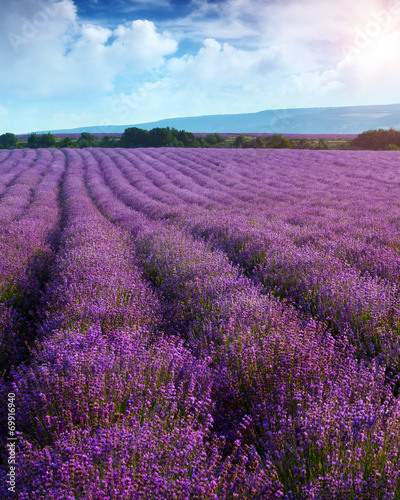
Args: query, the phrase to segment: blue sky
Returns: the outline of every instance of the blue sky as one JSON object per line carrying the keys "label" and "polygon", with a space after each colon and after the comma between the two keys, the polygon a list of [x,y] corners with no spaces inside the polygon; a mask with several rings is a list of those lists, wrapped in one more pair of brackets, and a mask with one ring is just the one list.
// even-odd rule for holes
{"label": "blue sky", "polygon": [[400,0],[247,0],[87,0],[14,0],[0,3],[0,134],[8,131],[16,133],[95,125],[132,124],[179,116],[253,112],[269,109],[400,103],[400,66],[398,62],[398,48],[400,44]]}

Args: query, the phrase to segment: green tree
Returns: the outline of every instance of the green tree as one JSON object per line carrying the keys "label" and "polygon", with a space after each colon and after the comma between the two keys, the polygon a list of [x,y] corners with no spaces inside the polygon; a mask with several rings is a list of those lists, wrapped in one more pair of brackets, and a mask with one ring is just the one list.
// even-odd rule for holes
{"label": "green tree", "polygon": [[217,133],[213,134],[209,134],[205,137],[205,141],[207,145],[214,146],[218,144],[220,144],[224,142],[224,140],[221,135],[220,135]]}
{"label": "green tree", "polygon": [[59,147],[62,148],[74,148],[74,144],[71,138],[67,136],[68,137],[63,138],[59,143]]}
{"label": "green tree", "polygon": [[329,148],[327,143],[323,138],[319,138],[319,139],[315,147],[315,149],[320,150],[328,150]]}
{"label": "green tree", "polygon": [[176,137],[174,142],[174,137],[169,127],[161,128],[157,127],[149,131],[149,139],[151,147],[162,147],[171,146],[177,143],[178,141]]}
{"label": "green tree", "polygon": [[234,143],[233,142],[234,147],[239,148],[243,148],[246,142],[245,136],[241,134],[237,136],[236,137]]}
{"label": "green tree", "polygon": [[17,136],[11,133],[7,133],[0,135],[0,149],[15,149],[18,145],[19,142]]}
{"label": "green tree", "polygon": [[200,147],[201,145],[201,141],[193,134],[184,130],[179,131],[175,129],[172,128],[171,131],[172,135],[177,139],[178,143],[180,143],[180,147]]}
{"label": "green tree", "polygon": [[360,134],[354,139],[351,142],[351,146],[356,148],[372,150],[385,150],[390,144],[395,145],[400,147],[400,131],[395,130],[392,128],[387,130],[383,129],[373,130],[369,130]]}
{"label": "green tree", "polygon": [[312,143],[309,139],[305,138],[300,138],[296,143],[295,148],[300,149],[313,149],[313,147]]}
{"label": "green tree", "polygon": [[259,136],[260,137],[258,137],[252,141],[252,147],[255,148],[264,148],[266,147],[266,143],[264,142],[263,138]]}
{"label": "green tree", "polygon": [[51,148],[56,146],[56,140],[54,136],[49,131],[49,133],[41,135],[38,139],[38,143],[39,147],[44,148]]}
{"label": "green tree", "polygon": [[82,132],[80,137],[77,141],[77,147],[82,148],[91,147],[95,147],[97,144],[97,140],[95,136],[87,132]]}
{"label": "green tree", "polygon": [[147,130],[141,129],[137,127],[132,127],[125,130],[121,137],[120,143],[121,147],[128,148],[149,147],[149,133]]}
{"label": "green tree", "polygon": [[119,141],[117,138],[108,136],[103,136],[100,141],[99,146],[99,147],[104,148],[113,148],[118,146]]}
{"label": "green tree", "polygon": [[39,136],[35,133],[31,133],[33,134],[28,135],[27,142],[27,147],[30,148],[38,148],[39,146]]}
{"label": "green tree", "polygon": [[287,148],[291,149],[292,145],[289,140],[285,138],[280,134],[274,134],[264,138],[264,140],[267,148],[271,148],[278,149]]}

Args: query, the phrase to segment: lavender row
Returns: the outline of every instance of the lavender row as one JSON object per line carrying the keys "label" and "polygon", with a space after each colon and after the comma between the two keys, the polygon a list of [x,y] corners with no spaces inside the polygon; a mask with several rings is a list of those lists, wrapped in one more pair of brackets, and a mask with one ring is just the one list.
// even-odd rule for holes
{"label": "lavender row", "polygon": [[63,189],[64,216],[67,220],[63,230],[61,241],[62,249],[59,253],[51,284],[46,292],[49,298],[49,306],[43,328],[45,332],[60,328],[83,328],[87,325],[98,324],[106,332],[120,326],[139,326],[152,316],[151,312],[153,304],[147,297],[147,288],[141,283],[140,274],[133,265],[128,248],[127,236],[105,220],[89,199],[84,183],[84,158],[76,152],[67,150],[68,170]]}
{"label": "lavender row", "polygon": [[[369,203],[368,215],[372,215],[375,210],[386,210],[392,206],[396,214],[396,194],[399,184],[397,156],[389,153],[363,152],[315,151],[257,151],[201,150],[191,151],[187,150],[171,153],[166,150],[157,150],[156,154],[161,158],[172,154],[185,160],[195,161],[206,175],[214,176],[217,169],[227,183],[235,179],[232,192],[245,188],[253,195],[244,212],[254,216],[259,208],[264,213],[277,214],[279,210],[314,201],[314,213],[324,214],[325,207],[351,215],[352,209],[361,210],[364,203]],[[236,208],[233,199],[231,205],[232,211]],[[382,197],[387,201],[382,205]]]}
{"label": "lavender row", "polygon": [[196,360],[178,339],[156,337],[157,302],[132,262],[126,234],[106,221],[90,202],[84,187],[83,167],[88,167],[88,155],[68,152],[68,169],[63,188],[64,224],[61,246],[44,299],[44,340],[30,364],[14,372],[14,389],[22,416],[16,424],[22,432],[18,468],[22,485],[18,498],[54,498],[83,496],[94,498],[228,498],[262,494],[274,499],[278,484],[260,469],[258,455],[237,445],[230,449],[230,456],[221,457],[228,450],[224,440],[211,434],[212,417],[211,378],[207,360]]}
{"label": "lavender row", "polygon": [[4,162],[11,154],[11,150],[4,150],[0,151],[0,164]]}
{"label": "lavender row", "polygon": [[[263,228],[255,231],[245,225],[241,226],[239,221],[228,216],[228,225],[223,231],[230,233],[228,241],[222,243],[216,238],[214,245],[222,245],[233,261],[243,266],[257,278],[280,295],[288,297],[305,312],[310,312],[319,319],[324,320],[337,332],[348,332],[356,344],[362,343],[364,352],[370,357],[378,355],[382,356],[386,365],[396,363],[398,344],[398,316],[399,310],[397,286],[383,283],[373,276],[364,275],[330,252],[321,251],[303,243],[300,249],[289,240],[284,242],[275,232],[266,235]],[[111,185],[122,201],[131,205],[135,195],[126,196],[127,184],[119,173],[118,184],[112,181]],[[105,162],[105,170],[110,177],[114,171],[113,162]],[[221,216],[219,210],[210,226],[218,224]],[[138,198],[134,207],[147,211]],[[168,173],[175,168],[163,158]],[[181,209],[185,220],[188,214],[187,209]],[[205,231],[213,233],[213,227],[208,230],[209,222]],[[365,266],[365,259],[360,262],[360,267]],[[215,232],[220,233],[222,228],[218,228]],[[241,228],[238,235],[236,229]],[[193,228],[196,235],[197,228]]]}
{"label": "lavender row", "polygon": [[[250,188],[259,187],[258,179],[253,180],[255,162],[251,150],[245,157],[238,151],[232,151],[225,155],[222,151],[217,154],[213,150],[213,154],[207,154],[203,151],[195,150],[185,150],[181,152],[166,152],[167,155],[172,157],[176,162],[189,167],[192,172],[201,172],[204,178],[208,178],[214,180],[216,190],[226,192],[231,198],[230,206],[235,205],[234,199],[240,200],[241,192],[243,188],[249,189]],[[251,164],[251,168],[247,167]]]}
{"label": "lavender row", "polygon": [[111,187],[114,191],[118,192],[120,198],[135,210],[142,210],[148,217],[153,217],[157,216],[162,217],[169,208],[163,203],[150,197],[141,189],[145,180],[141,175],[134,172],[129,183],[119,168],[124,168],[127,164],[133,170],[131,164],[123,157],[109,152],[105,153],[103,150],[92,149],[91,153],[94,159],[100,168],[106,184]]}
{"label": "lavender row", "polygon": [[278,295],[287,298],[303,312],[312,314],[317,320],[325,321],[336,333],[349,336],[368,358],[380,356],[387,365],[397,365],[397,354],[399,347],[398,334],[400,330],[399,317],[400,308],[398,288],[394,285],[362,273],[334,255],[321,251],[310,245],[296,246],[283,234],[256,228],[230,216],[224,224],[220,214],[213,217],[192,217],[184,223],[194,237],[204,238],[214,248],[222,249],[234,263],[240,265],[252,279]]}
{"label": "lavender row", "polygon": [[[328,334],[312,324],[302,326],[299,318],[284,307],[262,295],[248,280],[241,278],[221,253],[209,251],[203,244],[193,242],[171,229],[155,228],[154,232],[137,242],[146,272],[170,303],[167,318],[170,331],[178,331],[197,352],[211,352],[217,367],[214,394],[216,402],[216,428],[232,440],[239,439],[252,446],[267,460],[272,462],[287,494],[292,491],[296,498],[320,498],[324,494],[333,498],[336,490],[342,491],[339,495],[350,496],[354,490],[360,495],[374,491],[379,499],[380,489],[393,493],[400,488],[396,464],[400,434],[387,434],[387,423],[392,430],[398,427],[400,416],[398,403],[385,383],[384,370],[376,367],[366,368],[358,363],[353,349],[334,341]],[[376,440],[379,434],[387,446],[383,468],[378,465],[380,452],[370,457],[370,449],[381,449]],[[367,477],[359,459],[371,469],[371,475]],[[361,434],[354,430],[363,427]],[[373,476],[382,473],[378,480]],[[352,456],[346,451],[352,448]],[[341,473],[345,465],[347,473]]]}
{"label": "lavender row", "polygon": [[[227,437],[229,442],[239,441],[248,444],[269,462],[282,483],[287,497],[319,498],[323,495],[361,495],[367,491],[375,491],[378,497],[384,489],[389,499],[399,487],[396,463],[400,436],[397,432],[386,434],[388,421],[391,429],[396,429],[399,421],[398,404],[385,384],[382,369],[358,365],[352,347],[334,341],[328,334],[312,323],[301,326],[302,319],[276,301],[263,295],[248,279],[241,277],[221,252],[211,251],[201,242],[195,242],[175,229],[154,223],[138,233],[135,223],[136,244],[146,275],[161,292],[167,303],[164,309],[165,326],[170,333],[179,333],[197,354],[212,357],[214,365],[215,430]],[[114,198],[115,206],[119,206],[119,219],[129,229],[129,215],[134,215],[128,206],[124,217],[122,203]],[[379,459],[382,448],[376,440],[384,435],[385,449],[383,462],[379,466]],[[368,464],[370,472],[366,475],[360,463]],[[114,197],[110,189],[108,205]]]}
{"label": "lavender row", "polygon": [[50,166],[52,159],[52,153],[48,150],[38,150],[38,157],[32,167],[24,170],[2,196],[0,204],[0,222],[5,225],[18,218],[29,206],[33,199],[36,188]]}
{"label": "lavender row", "polygon": [[[240,221],[228,215],[228,225],[226,231],[230,232],[230,227],[243,227],[238,237],[235,233],[233,242],[228,243],[231,259],[247,268],[250,273],[258,266],[257,277],[279,294],[290,298],[304,311],[313,313],[318,319],[326,320],[335,331],[347,331],[357,344],[362,339],[364,350],[370,358],[380,354],[384,345],[383,359],[390,364],[395,361],[398,344],[398,293],[396,284],[380,282],[379,277],[389,278],[395,276],[398,260],[379,260],[379,266],[369,266],[371,259],[363,249],[360,253],[360,259],[355,258],[354,249],[332,237],[332,233],[325,234],[322,240],[329,245],[328,251],[321,242],[316,250],[311,243],[314,226],[302,232],[292,231],[290,224],[285,224],[285,229],[290,228],[285,243],[279,233],[279,219],[274,221],[273,225],[276,230],[264,236],[264,224],[259,231],[240,225]],[[128,185],[119,173],[118,183],[111,182],[114,192],[126,203],[132,205],[132,199],[136,209],[148,211],[146,206],[132,194],[127,196]],[[167,152],[160,152],[159,155],[164,164],[168,173],[175,167],[166,161]],[[306,217],[294,213],[290,219],[290,208],[284,212],[290,221],[298,222]],[[106,175],[116,171],[112,161],[104,164]],[[180,207],[182,218],[194,219],[192,214],[185,208]],[[264,265],[264,270],[260,270],[262,263],[270,258],[270,268]],[[343,253],[352,261],[350,266],[341,258]],[[217,226],[222,215],[219,210],[215,218]],[[330,251],[335,243],[337,248]],[[311,155],[318,159],[321,155]]]}
{"label": "lavender row", "polygon": [[24,171],[33,165],[37,155],[36,151],[25,151],[17,150],[12,152],[2,164],[0,168],[0,195],[3,196],[7,188],[13,184]]}
{"label": "lavender row", "polygon": [[[244,218],[229,213],[224,217],[220,210],[215,211],[214,220],[206,222],[205,230],[220,233],[220,219],[225,218],[226,226],[223,231],[228,232],[233,241],[222,244],[229,248],[230,257],[250,271],[271,258],[271,269],[261,273],[264,281],[282,295],[288,295],[304,309],[310,309],[320,319],[327,319],[336,330],[350,330],[351,335],[358,337],[360,329],[367,352],[371,356],[379,352],[389,339],[389,349],[395,354],[397,349],[398,281],[397,271],[399,266],[394,227],[384,223],[383,213],[376,215],[378,208],[388,209],[378,205],[379,191],[375,199],[376,208],[364,223],[363,216],[365,194],[361,193],[357,202],[352,205],[356,210],[349,220],[348,210],[338,207],[336,199],[328,200],[321,206],[317,204],[322,184],[331,184],[332,171],[319,173],[311,163],[304,183],[311,189],[315,180],[319,180],[318,188],[308,197],[312,200],[295,204],[285,198],[272,209],[269,203],[265,208],[261,202],[269,190],[268,186],[260,186],[260,200]],[[203,212],[201,208],[196,211],[181,208],[181,219],[191,221],[195,216],[201,221]],[[307,156],[312,160],[333,158],[339,168],[345,167],[338,156],[317,154]],[[329,212],[339,219],[339,224],[329,225]],[[385,157],[377,157],[387,171],[389,166]],[[271,162],[271,155],[258,156]],[[363,173],[358,170],[354,175],[362,178]],[[344,229],[347,234],[345,238],[340,237]],[[174,167],[166,164],[166,172]],[[311,269],[315,276],[310,276],[307,269]],[[339,197],[347,194],[338,190]],[[285,169],[293,169],[285,162]],[[296,176],[305,173],[303,168]],[[388,189],[384,182],[380,187]],[[323,263],[327,254],[327,266]],[[381,335],[381,329],[389,330]],[[235,228],[240,228],[238,236]],[[377,240],[383,243],[376,246]],[[279,154],[285,159],[284,152]],[[296,261],[303,267],[298,268]],[[320,227],[327,223],[329,227]],[[341,286],[347,279],[347,285]],[[371,182],[376,183],[374,176]],[[346,155],[347,159],[354,155]],[[287,269],[282,269],[287,263]]]}
{"label": "lavender row", "polygon": [[[263,229],[255,231],[245,226],[241,228],[240,235],[229,235],[234,241],[224,242],[225,248],[229,248],[230,258],[254,274],[257,265],[257,278],[283,296],[287,296],[297,304],[303,311],[310,312],[320,319],[326,320],[335,331],[348,331],[356,343],[361,339],[365,351],[369,357],[380,355],[384,345],[383,359],[390,364],[395,361],[398,344],[398,293],[396,285],[382,283],[375,276],[371,277],[368,273],[359,272],[357,265],[365,272],[366,259],[354,262],[356,269],[354,269],[336,255],[332,255],[324,249],[316,249],[304,242],[305,238],[303,233],[301,248],[291,243],[290,239],[284,242],[276,233],[265,235]],[[132,198],[124,196],[126,184],[120,174],[118,185],[111,184],[117,194],[124,201],[130,203]],[[228,225],[225,231],[241,226],[239,221],[228,216]],[[393,266],[383,266],[387,277],[389,271],[393,275]],[[106,166],[109,174],[114,167],[110,161]],[[217,212],[215,224],[218,225],[221,214]],[[136,200],[136,209],[141,207],[140,200]],[[183,219],[188,216],[187,210],[183,209]],[[174,169],[165,163],[169,171]],[[277,229],[279,220],[274,222]],[[271,267],[264,265],[267,260]],[[206,230],[213,232],[213,228]],[[354,256],[354,251],[349,254]],[[215,244],[219,244],[218,238]]]}
{"label": "lavender row", "polygon": [[[168,205],[190,204],[193,203],[203,205],[210,202],[204,195],[200,196],[192,187],[190,181],[185,183],[183,176],[178,173],[166,168],[165,162],[165,155],[163,155],[162,161],[155,159],[149,154],[153,149],[149,148],[144,151],[139,150],[134,152],[122,149],[116,151],[127,160],[122,171],[130,183],[132,166],[136,167],[140,173],[144,174],[147,178],[145,189],[146,194],[150,197],[161,200]],[[143,191],[143,184],[141,188]]]}
{"label": "lavender row", "polygon": [[158,171],[163,173],[175,185],[177,180],[182,190],[189,190],[192,195],[196,194],[198,198],[202,199],[201,203],[196,203],[195,199],[190,203],[195,203],[203,207],[214,206],[221,208],[223,206],[221,202],[225,199],[228,193],[232,196],[232,191],[222,183],[216,180],[212,172],[204,173],[201,168],[190,159],[196,153],[192,148],[185,153],[176,153],[174,149],[170,151],[164,150],[159,151],[150,149],[146,151],[148,163],[154,167],[157,165]]}
{"label": "lavender row", "polygon": [[[92,234],[82,222],[93,208],[83,187],[82,166],[88,186],[99,207],[118,224],[133,231],[145,271],[164,298],[163,319],[149,336],[148,323],[126,327],[123,319],[107,321],[114,295],[108,292],[106,280],[94,280],[97,294],[85,290],[85,277],[76,264],[68,268],[68,259],[62,249],[43,303],[43,330],[47,335],[30,368],[21,368],[14,380],[19,386],[26,417],[19,422],[25,430],[24,453],[21,465],[25,490],[20,492],[20,498],[56,498],[89,494],[96,498],[124,497],[127,492],[133,498],[232,498],[234,494],[240,498],[304,498],[392,498],[399,494],[398,470],[399,411],[379,367],[359,365],[350,346],[333,341],[327,332],[262,293],[247,279],[240,276],[222,252],[213,252],[203,243],[194,241],[177,230],[150,222],[137,203],[135,211],[112,194],[124,186],[116,184],[110,190],[104,168],[100,168],[91,150],[70,156],[71,178],[78,179],[80,196],[75,198],[76,184],[65,190],[64,206],[75,207],[64,211],[66,229],[73,210],[82,208],[77,246],[71,243],[71,256],[87,236],[112,235],[112,227],[102,217],[88,218],[96,231]],[[161,327],[186,339],[200,358],[196,359],[175,337],[157,339]],[[100,243],[92,253],[96,265],[86,268],[88,272],[102,268],[95,256],[105,248]],[[63,249],[74,240],[76,233],[71,227],[62,240]],[[63,290],[76,287],[80,301],[68,295],[62,300]],[[63,277],[69,286],[62,288],[63,264],[70,271]],[[103,286],[106,294],[100,308],[92,304],[102,297]],[[133,269],[132,261],[125,261],[123,269]],[[86,300],[86,305],[74,316],[74,310]],[[116,242],[127,235],[117,231]],[[128,239],[125,253],[131,258]],[[101,233],[104,225],[111,231]]]}
{"label": "lavender row", "polygon": [[[33,199],[25,213],[17,220],[4,227],[0,239],[1,264],[0,271],[0,291],[1,295],[0,312],[0,361],[1,371],[8,370],[12,364],[16,365],[25,357],[27,344],[32,344],[32,338],[35,318],[33,313],[41,295],[41,290],[46,279],[48,270],[54,255],[54,236],[56,232],[59,218],[58,203],[58,187],[65,169],[64,156],[59,152],[55,152],[50,159],[45,151],[45,160],[40,167],[42,171],[48,167],[47,173],[41,179],[34,191]],[[37,179],[34,175],[30,180]]]}

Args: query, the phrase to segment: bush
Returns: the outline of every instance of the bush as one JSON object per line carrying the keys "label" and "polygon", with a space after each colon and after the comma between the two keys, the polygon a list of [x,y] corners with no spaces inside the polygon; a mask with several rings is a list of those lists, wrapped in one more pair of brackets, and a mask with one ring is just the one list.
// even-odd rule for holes
{"label": "bush", "polygon": [[80,148],[93,147],[97,146],[97,140],[95,136],[87,132],[82,132],[80,137],[77,141],[76,145]]}
{"label": "bush", "polygon": [[271,148],[278,149],[287,148],[291,149],[293,147],[292,146],[288,139],[284,138],[281,134],[275,134],[270,136],[269,136],[264,139],[267,148]]}
{"label": "bush", "polygon": [[0,136],[0,149],[14,149],[17,147],[18,143],[18,139],[14,134],[10,133],[6,133],[1,135]]}
{"label": "bush", "polygon": [[30,148],[36,149],[37,148],[48,148],[55,147],[56,145],[56,140],[54,136],[50,132],[47,134],[39,135],[35,133],[33,133],[28,136],[27,143],[27,147]]}
{"label": "bush", "polygon": [[245,143],[246,143],[246,140],[243,134],[236,136],[234,143],[234,147],[237,148],[243,148]]}
{"label": "bush", "polygon": [[59,143],[59,147],[62,148],[74,148],[74,144],[71,138],[67,136],[68,137],[63,138]]}
{"label": "bush", "polygon": [[375,150],[384,150],[389,148],[389,146],[395,146],[400,147],[400,131],[394,130],[392,127],[388,130],[381,129],[377,130],[370,130],[362,133],[357,136],[351,143],[352,146],[362,149]]}

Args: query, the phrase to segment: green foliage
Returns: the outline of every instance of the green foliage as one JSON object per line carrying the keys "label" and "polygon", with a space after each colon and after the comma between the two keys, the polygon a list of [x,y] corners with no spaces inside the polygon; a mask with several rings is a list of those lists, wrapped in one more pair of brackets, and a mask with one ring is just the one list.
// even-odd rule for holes
{"label": "green foliage", "polygon": [[50,132],[47,134],[39,135],[35,133],[33,133],[28,136],[27,145],[28,148],[51,148],[56,146],[56,140],[54,136]]}
{"label": "green foliage", "polygon": [[194,148],[215,146],[223,143],[224,139],[218,134],[209,134],[204,137],[197,137],[192,133],[182,130],[178,131],[177,129],[168,127],[164,128],[157,127],[148,131],[136,127],[132,127],[125,130],[121,137],[120,146],[128,148],[149,147],[190,147]]}
{"label": "green foliage", "polygon": [[236,136],[235,140],[233,145],[234,145],[235,148],[243,148],[246,142],[245,136],[241,134],[237,136]]}
{"label": "green foliage", "polygon": [[162,128],[157,127],[149,131],[149,138],[151,147],[165,147],[167,146],[178,147],[183,144],[179,141],[175,134],[172,133],[170,127]]}
{"label": "green foliage", "polygon": [[323,139],[321,137],[318,141],[318,142],[314,149],[323,150],[328,150],[329,148],[327,142]]}
{"label": "green foliage", "polygon": [[293,147],[292,146],[289,140],[285,138],[280,134],[274,134],[263,139],[267,148],[281,149],[286,148],[290,149]]}
{"label": "green foliage", "polygon": [[296,141],[296,149],[313,149],[313,146],[312,141],[306,138],[300,138],[300,139]]}
{"label": "green foliage", "polygon": [[27,142],[27,147],[30,148],[38,148],[39,146],[39,136],[35,133],[31,133],[33,134],[28,135]]}
{"label": "green foliage", "polygon": [[171,131],[172,133],[177,139],[181,144],[181,147],[202,147],[204,142],[202,138],[195,137],[192,133],[184,131],[185,130],[177,131],[176,129],[172,129]]}
{"label": "green foliage", "polygon": [[115,138],[116,137],[105,136],[101,138],[99,145],[99,147],[104,148],[114,148],[118,146],[119,144],[119,139]]}
{"label": "green foliage", "polygon": [[74,144],[71,138],[69,137],[64,137],[59,143],[59,147],[62,148],[74,148]]}
{"label": "green foliage", "polygon": [[147,130],[141,129],[136,127],[132,127],[125,130],[121,137],[120,143],[121,147],[128,148],[148,147],[149,143],[149,134]]}
{"label": "green foliage", "polygon": [[213,134],[210,134],[205,137],[204,140],[208,145],[213,146],[224,142],[224,140],[221,135],[220,135],[217,133]]}
{"label": "green foliage", "polygon": [[15,149],[18,145],[18,139],[14,134],[10,133],[7,133],[0,135],[0,149]]}
{"label": "green foliage", "polygon": [[400,147],[400,132],[392,128],[386,130],[382,129],[376,130],[371,130],[364,132],[360,134],[351,142],[351,146],[362,149],[375,150],[382,150],[393,149],[393,145],[394,146]]}
{"label": "green foliage", "polygon": [[259,136],[251,140],[247,139],[244,135],[241,134],[236,137],[232,147],[241,148],[270,148],[279,149],[286,148],[291,149],[292,145],[290,141],[282,136],[281,134],[275,134],[264,137],[263,136]]}
{"label": "green foliage", "polygon": [[81,148],[92,147],[96,147],[97,145],[97,140],[95,136],[87,132],[82,132],[80,137],[77,141],[77,147]]}
{"label": "green foliage", "polygon": [[252,141],[252,147],[255,148],[264,148],[266,147],[266,143],[263,139],[262,137],[257,137],[256,139]]}
{"label": "green foliage", "polygon": [[48,148],[55,147],[56,143],[56,140],[54,136],[50,132],[47,134],[43,134],[39,139],[39,147],[44,148]]}

